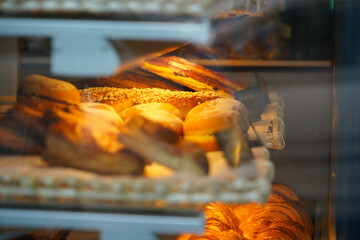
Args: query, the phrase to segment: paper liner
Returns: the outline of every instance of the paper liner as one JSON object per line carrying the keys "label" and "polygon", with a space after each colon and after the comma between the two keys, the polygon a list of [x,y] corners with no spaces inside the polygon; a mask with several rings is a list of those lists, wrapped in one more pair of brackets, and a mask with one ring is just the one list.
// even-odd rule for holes
{"label": "paper liner", "polygon": [[[261,120],[254,122],[253,123],[255,130],[264,143],[266,148],[272,149],[281,150],[285,147],[285,138],[284,140],[285,133],[284,114],[283,110],[284,106],[284,103],[281,97],[280,97],[275,93],[269,93],[270,97],[271,103],[267,105],[267,107],[263,114],[261,114]],[[249,139],[256,139],[257,136],[251,127],[248,132]]]}

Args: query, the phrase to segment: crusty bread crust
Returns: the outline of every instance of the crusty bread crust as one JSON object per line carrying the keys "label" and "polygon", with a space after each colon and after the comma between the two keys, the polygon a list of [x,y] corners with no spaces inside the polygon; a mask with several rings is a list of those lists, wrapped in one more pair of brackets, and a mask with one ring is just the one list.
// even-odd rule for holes
{"label": "crusty bread crust", "polygon": [[[232,81],[230,81],[223,75],[219,73],[213,71],[200,65],[190,62],[185,59],[180,58],[175,56],[164,56],[150,59],[143,63],[141,67],[146,70],[150,72],[172,81],[176,83],[196,91],[213,91],[219,94],[224,95],[228,94],[232,95],[236,90],[228,84]],[[249,87],[244,85],[244,88]]]}
{"label": "crusty bread crust", "polygon": [[168,103],[173,105],[180,110],[180,115],[184,118],[191,109],[201,103],[210,100],[225,97],[213,92],[196,92],[178,91],[174,91],[156,88],[145,88],[141,89],[135,88],[130,89],[107,87],[95,87],[86,89],[80,90],[81,98],[81,102],[99,102],[108,104],[114,107],[115,110],[120,113],[127,108],[135,105],[147,103]]}
{"label": "crusty bread crust", "polygon": [[[51,165],[57,165],[87,170],[103,174],[142,174],[144,166],[144,160],[125,149],[122,143],[118,141],[118,136],[120,131],[115,121],[111,121],[107,118],[92,112],[83,111],[76,107],[70,107],[64,111],[55,109],[48,117],[52,119],[49,131],[46,137],[45,148],[43,154],[43,159]],[[116,115],[116,113],[109,111],[111,113]]]}
{"label": "crusty bread crust", "polygon": [[50,132],[47,137],[46,142],[46,147],[43,153],[43,159],[51,165],[68,167],[86,170],[103,174],[142,174],[144,166],[144,161],[127,150],[123,149],[115,153],[104,151],[100,151],[91,147],[82,145],[74,145],[62,137],[52,132]]}
{"label": "crusty bread crust", "polygon": [[22,80],[19,86],[18,92],[17,96],[23,96],[30,97],[35,96],[61,103],[68,104],[76,105],[80,104],[80,96],[79,92],[75,86],[70,83],[63,81],[45,77],[40,75],[30,75]]}

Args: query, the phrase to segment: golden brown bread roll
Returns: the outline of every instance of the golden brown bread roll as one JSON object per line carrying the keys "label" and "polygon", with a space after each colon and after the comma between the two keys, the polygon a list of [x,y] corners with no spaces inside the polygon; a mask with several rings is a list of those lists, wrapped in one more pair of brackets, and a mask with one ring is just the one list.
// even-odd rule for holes
{"label": "golden brown bread roll", "polygon": [[64,81],[49,78],[39,75],[30,75],[21,81],[19,87],[17,95],[24,97],[37,97],[59,103],[74,105],[80,104],[80,96],[79,92],[76,87],[69,83]]}
{"label": "golden brown bread roll", "polygon": [[181,136],[177,133],[169,128],[163,125],[164,124],[157,123],[147,118],[140,115],[135,115],[125,121],[124,126],[122,129],[132,129],[135,131],[140,131],[140,132],[145,134],[154,140],[155,142],[158,141],[170,144],[176,144],[179,140]]}
{"label": "golden brown bread roll", "polygon": [[46,145],[43,154],[43,159],[50,164],[76,168],[87,170],[103,174],[142,174],[144,166],[143,160],[124,148],[123,144],[118,141],[119,128],[105,118],[101,116],[82,111],[77,107],[70,107],[64,111],[55,109],[46,116],[52,123],[49,128],[49,131],[46,138]]}
{"label": "golden brown bread roll", "polygon": [[116,112],[112,107],[106,104],[98,103],[81,103],[80,106],[80,110],[93,115],[100,117],[104,120],[108,121],[114,125],[115,126],[120,127],[123,123],[123,119]]}
{"label": "golden brown bread roll", "polygon": [[79,145],[73,144],[63,137],[62,137],[52,132],[47,136],[46,143],[46,148],[43,153],[43,159],[51,165],[68,167],[86,170],[106,175],[117,174],[142,174],[144,166],[144,161],[126,149],[122,149],[116,152],[112,152],[104,151],[94,148],[91,146]]}
{"label": "golden brown bread roll", "polygon": [[[140,116],[136,116],[130,119],[136,124],[129,124],[125,123],[125,126],[122,130],[122,134],[119,135],[119,139],[128,149],[151,162],[157,162],[173,170],[191,174],[202,175],[207,174],[209,170],[208,162],[205,153],[200,148],[193,144],[181,141],[179,141],[176,145],[172,142],[164,141],[156,136],[156,133],[166,133],[164,130],[170,131],[161,125],[150,121]],[[155,134],[150,134],[152,130]]]}
{"label": "golden brown bread roll", "polygon": [[108,121],[100,116],[94,115],[83,111],[77,107],[70,107],[63,110],[54,109],[48,112],[44,118],[46,120],[50,122],[49,131],[65,138],[69,141],[76,145],[92,146],[92,147],[106,151],[115,152],[123,148],[122,144],[117,141],[117,136],[119,132],[119,128],[109,121]]}
{"label": "golden brown bread roll", "polygon": [[69,83],[64,81],[53,79],[38,75],[31,75],[21,80],[17,94],[17,104],[21,104],[40,112],[43,114],[47,111],[54,109],[54,108],[61,109],[65,108],[69,106],[76,106],[81,103],[80,98],[80,94],[76,87]]}
{"label": "golden brown bread roll", "polygon": [[147,103],[168,103],[179,109],[182,118],[184,118],[191,109],[199,104],[209,100],[224,97],[214,92],[197,92],[177,91],[155,88],[147,88],[139,89],[135,88],[129,89],[109,87],[96,87],[80,90],[82,102],[99,102],[109,104],[119,113],[128,108],[135,105]]}
{"label": "golden brown bread roll", "polygon": [[120,116],[125,120],[129,118],[139,114],[143,112],[152,112],[165,111],[170,113],[180,118],[181,118],[180,110],[173,105],[168,103],[159,103],[155,102],[153,103],[147,103],[135,105],[127,109],[126,109],[120,113]]}
{"label": "golden brown bread roll", "polygon": [[187,141],[194,143],[200,147],[201,147],[202,150],[206,152],[216,151],[220,150],[220,149],[215,136],[212,134],[205,135],[207,134],[203,135],[184,135],[184,139]]}
{"label": "golden brown bread roll", "polygon": [[184,132],[189,135],[200,134],[210,134],[221,129],[225,129],[232,125],[234,119],[242,115],[247,116],[247,111],[245,106],[239,101],[234,99],[227,98],[225,99],[217,99],[205,102],[197,106],[190,110],[185,119],[184,128]]}
{"label": "golden brown bread roll", "polygon": [[220,98],[213,100],[207,101],[195,107],[189,111],[186,117],[184,122],[184,126],[183,130],[185,139],[186,139],[199,145],[205,151],[215,151],[219,149],[214,133],[231,127],[238,118],[247,118],[247,111],[245,107],[241,102],[234,99],[228,98]]}
{"label": "golden brown bread roll", "polygon": [[136,105],[124,110],[120,114],[125,121],[127,121],[135,116],[141,116],[155,123],[157,123],[175,132],[180,136],[182,135],[183,122],[180,117],[180,113],[178,109],[172,105],[167,103],[150,103],[146,104],[142,104]]}

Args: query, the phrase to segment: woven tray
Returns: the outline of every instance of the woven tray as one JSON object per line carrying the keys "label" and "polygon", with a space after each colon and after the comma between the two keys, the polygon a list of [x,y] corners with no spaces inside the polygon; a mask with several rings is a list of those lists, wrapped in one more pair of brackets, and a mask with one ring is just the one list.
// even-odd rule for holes
{"label": "woven tray", "polygon": [[50,167],[38,156],[27,157],[17,156],[6,156],[0,157],[0,201],[5,202],[23,200],[47,203],[60,203],[71,202],[77,205],[100,204],[120,204],[126,206],[133,206],[138,205],[144,207],[156,208],[177,207],[195,207],[210,202],[218,201],[240,203],[252,201],[264,202],[270,191],[270,184],[274,174],[274,168],[269,158],[268,151],[262,147],[252,149],[256,159],[243,164],[239,167],[230,170],[221,152],[212,152],[207,154],[210,165],[210,175],[202,177],[176,173],[171,176],[129,176],[125,175],[111,176],[105,176],[79,170],[61,167]]}
{"label": "woven tray", "polygon": [[71,13],[76,14],[94,14],[98,15],[115,14],[130,15],[135,14],[137,15],[146,14],[170,16],[186,15],[194,17],[203,17],[208,16],[213,12],[219,10],[228,11],[237,8],[248,10],[258,11],[263,4],[263,0],[239,0],[235,2],[227,0],[199,0],[201,1],[187,0],[178,1],[176,0],[169,0],[165,1],[161,0],[140,0],[135,1],[125,0],[45,0],[0,0],[0,12],[7,13],[24,13],[35,12],[49,14],[67,14]]}

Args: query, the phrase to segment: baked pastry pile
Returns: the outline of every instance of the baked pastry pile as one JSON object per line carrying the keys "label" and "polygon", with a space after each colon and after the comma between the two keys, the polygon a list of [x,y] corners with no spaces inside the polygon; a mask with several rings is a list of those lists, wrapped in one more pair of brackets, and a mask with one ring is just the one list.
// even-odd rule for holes
{"label": "baked pastry pile", "polygon": [[[156,88],[123,88],[97,87],[79,90],[70,83],[37,75],[31,75],[23,80],[20,85],[17,96],[17,102],[1,121],[9,125],[2,124],[1,131],[14,131],[26,123],[32,131],[31,139],[27,139],[27,135],[19,137],[18,144],[9,149],[4,141],[0,147],[15,153],[30,154],[41,154],[43,158],[48,164],[69,167],[91,171],[102,174],[143,174],[145,164],[156,162],[175,171],[181,171],[198,175],[208,174],[209,168],[205,152],[219,150],[214,133],[245,123],[247,116],[247,110],[242,103],[234,99],[223,89],[209,89],[205,91],[194,92],[184,91],[174,91]],[[25,115],[22,121],[12,121],[15,115]],[[208,148],[207,135],[210,135],[212,148]],[[24,148],[24,142],[32,143],[31,148]],[[195,79],[191,79],[191,86],[199,82]],[[15,134],[8,134],[16,140]],[[10,128],[12,123],[14,127]]]}
{"label": "baked pastry pile", "polygon": [[187,234],[181,235],[177,240],[241,240],[272,239],[276,240],[283,239],[311,240],[314,231],[314,227],[310,216],[305,205],[295,193],[287,186],[280,184],[272,184],[272,192],[267,202],[263,204],[257,203],[251,203],[238,205],[234,207],[223,203],[211,203],[205,207],[206,224],[205,229],[205,233],[201,235]]}

